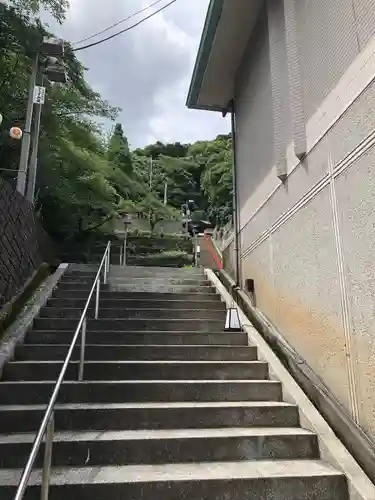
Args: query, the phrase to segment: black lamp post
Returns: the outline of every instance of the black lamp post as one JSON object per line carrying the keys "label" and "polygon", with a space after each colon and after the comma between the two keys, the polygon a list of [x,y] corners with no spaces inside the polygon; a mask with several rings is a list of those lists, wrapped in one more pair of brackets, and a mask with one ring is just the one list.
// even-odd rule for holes
{"label": "black lamp post", "polygon": [[122,265],[125,266],[127,265],[127,245],[128,227],[130,226],[131,222],[131,215],[127,215],[122,218],[122,221],[124,225],[124,237],[123,250],[123,254]]}

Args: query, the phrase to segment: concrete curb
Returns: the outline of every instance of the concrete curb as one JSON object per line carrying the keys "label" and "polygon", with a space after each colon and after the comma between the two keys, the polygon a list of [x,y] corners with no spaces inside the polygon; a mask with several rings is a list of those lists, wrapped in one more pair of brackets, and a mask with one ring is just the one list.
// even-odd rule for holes
{"label": "concrete curb", "polygon": [[57,270],[42,283],[24,307],[16,320],[5,332],[2,340],[0,344],[0,377],[5,363],[13,358],[15,350],[17,345],[23,343],[26,335],[32,325],[34,320],[38,315],[41,309],[46,303],[50,297],[56,285],[63,275],[68,267],[68,264],[60,264]]}
{"label": "concrete curb", "polygon": [[205,274],[220,295],[228,307],[234,304],[238,309],[241,323],[248,336],[249,344],[258,347],[259,360],[269,362],[270,378],[281,382],[283,389],[283,397],[286,402],[298,405],[300,416],[301,425],[317,434],[319,442],[320,451],[322,460],[330,464],[343,472],[347,478],[350,498],[352,500],[375,500],[375,486],[346,448],[336,436],[331,428],[315,407],[256,329],[252,325],[242,310],[213,271],[205,268]]}

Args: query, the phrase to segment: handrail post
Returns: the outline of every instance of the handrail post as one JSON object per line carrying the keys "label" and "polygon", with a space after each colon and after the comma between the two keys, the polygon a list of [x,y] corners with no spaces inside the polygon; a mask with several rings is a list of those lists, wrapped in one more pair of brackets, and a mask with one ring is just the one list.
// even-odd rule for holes
{"label": "handrail post", "polygon": [[100,290],[100,278],[99,278],[96,285],[96,291],[95,308],[95,319],[98,319],[99,313],[99,308]]}
{"label": "handrail post", "polygon": [[82,323],[81,337],[80,356],[79,371],[78,380],[81,381],[83,380],[84,366],[85,349],[86,337],[86,325],[87,327],[86,315]]}
{"label": "handrail post", "polygon": [[125,266],[127,265],[127,239],[128,231],[128,227],[126,224],[124,236],[123,251],[123,260],[122,265]]}
{"label": "handrail post", "polygon": [[48,500],[49,493],[50,479],[51,473],[52,451],[53,446],[54,426],[54,412],[52,412],[48,425],[46,432],[45,447],[44,459],[42,475],[41,494],[41,500]]}
{"label": "handrail post", "polygon": [[104,272],[104,284],[107,284],[108,272],[109,274],[110,266],[110,260],[111,246],[110,241],[108,244],[107,251],[105,259]]}

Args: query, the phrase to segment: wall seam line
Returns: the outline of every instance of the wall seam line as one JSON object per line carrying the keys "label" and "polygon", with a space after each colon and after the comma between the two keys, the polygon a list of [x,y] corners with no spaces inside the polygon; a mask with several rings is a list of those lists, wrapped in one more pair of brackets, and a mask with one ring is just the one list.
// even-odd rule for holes
{"label": "wall seam line", "polygon": [[[271,232],[274,232],[284,225],[287,221],[308,203],[327,186],[330,181],[330,174],[326,174],[315,185],[301,197],[299,201],[294,204],[290,209],[281,216],[251,244],[245,249],[241,255],[241,259],[245,258],[249,254],[266,239]],[[355,148],[342,160],[333,168],[332,176],[336,178],[353,165],[353,163],[372,149],[375,145],[375,130],[374,130]],[[241,230],[242,233],[245,226]]]}
{"label": "wall seam line", "polygon": [[357,424],[359,421],[358,405],[356,396],[357,392],[355,373],[353,362],[353,348],[350,327],[351,321],[349,307],[349,303],[347,286],[344,268],[344,260],[341,240],[341,236],[338,212],[338,205],[335,184],[334,171],[331,153],[329,150],[328,157],[330,196],[333,220],[333,226],[335,239],[337,266],[338,270],[342,312],[345,341],[346,364],[347,364],[351,412],[354,420]]}

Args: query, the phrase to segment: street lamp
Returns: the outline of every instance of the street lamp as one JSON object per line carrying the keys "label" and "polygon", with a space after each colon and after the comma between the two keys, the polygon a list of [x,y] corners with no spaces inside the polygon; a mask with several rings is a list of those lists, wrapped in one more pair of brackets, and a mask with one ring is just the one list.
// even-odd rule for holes
{"label": "street lamp", "polygon": [[241,322],[239,316],[238,310],[233,303],[230,308],[229,306],[227,309],[224,331],[229,332],[241,332],[242,330]]}
{"label": "street lamp", "polygon": [[42,52],[50,56],[59,57],[64,55],[64,43],[63,39],[54,37],[44,37],[43,42],[42,48]]}
{"label": "street lamp", "polygon": [[[66,75],[64,67],[58,66],[54,56],[62,56],[64,53],[64,44],[63,40],[55,38],[44,37],[43,42],[40,48],[36,53],[34,58],[29,86],[29,92],[25,124],[23,135],[17,182],[17,190],[24,196],[25,190],[30,149],[31,139],[31,129],[34,104],[39,106],[36,115],[36,120],[33,139],[33,155],[30,161],[30,177],[28,189],[28,199],[33,202],[37,161],[37,154],[40,124],[41,107],[44,102],[44,94],[42,88],[45,91],[44,87],[36,87],[36,80],[40,62],[40,54],[47,56],[45,67],[45,72],[50,81],[55,81],[54,77],[60,82],[66,82]],[[42,93],[43,99],[39,97]]]}
{"label": "street lamp", "polygon": [[18,127],[12,127],[9,132],[9,136],[13,139],[19,140],[22,138],[23,132],[22,134],[22,129]]}
{"label": "street lamp", "polygon": [[126,215],[122,218],[122,222],[124,225],[124,236],[122,265],[125,266],[127,265],[127,244],[128,228],[130,225],[132,221],[132,219],[131,215]]}
{"label": "street lamp", "polygon": [[59,60],[55,57],[47,57],[45,64],[45,74],[50,82],[57,83],[66,83],[67,79],[65,71],[63,67],[59,64]]}

